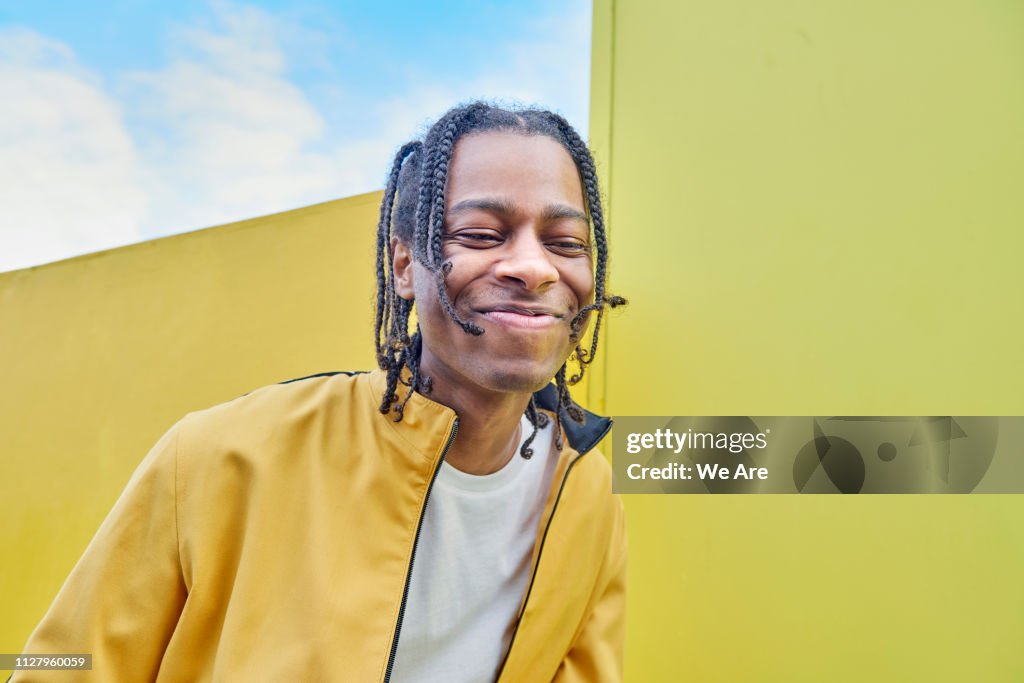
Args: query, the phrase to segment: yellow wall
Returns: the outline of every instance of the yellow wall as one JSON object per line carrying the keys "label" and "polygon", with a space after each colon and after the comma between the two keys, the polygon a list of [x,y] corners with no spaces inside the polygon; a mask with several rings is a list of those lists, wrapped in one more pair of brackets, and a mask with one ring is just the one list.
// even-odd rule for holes
{"label": "yellow wall", "polygon": [[[591,133],[608,181],[614,290],[632,302],[608,324],[605,399],[610,413],[663,415],[1024,414],[1024,323],[1022,319],[1024,232],[1024,6],[1013,2],[687,2],[598,0],[595,7]],[[1024,681],[1024,496],[692,497],[626,496],[631,548],[627,681]]]}
{"label": "yellow wall", "polygon": [[372,338],[375,230],[380,194],[374,193],[84,256],[43,266],[0,274],[0,461],[4,467],[0,485],[0,546],[5,551],[0,576],[3,617],[0,621],[0,652],[18,653],[141,459],[162,433],[187,412],[229,400],[262,385],[328,370],[370,369],[374,362]]}

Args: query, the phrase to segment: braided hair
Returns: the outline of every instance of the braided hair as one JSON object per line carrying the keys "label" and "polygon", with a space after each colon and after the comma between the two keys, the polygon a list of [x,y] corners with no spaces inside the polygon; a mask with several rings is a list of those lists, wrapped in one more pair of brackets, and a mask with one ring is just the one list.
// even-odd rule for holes
{"label": "braided hair", "polygon": [[[557,371],[556,446],[561,451],[561,413],[578,423],[585,422],[585,412],[571,397],[569,387],[579,382],[596,352],[605,305],[615,307],[627,303],[622,297],[606,295],[607,240],[597,176],[591,152],[575,130],[563,117],[550,111],[534,109],[504,109],[479,101],[451,109],[431,126],[422,140],[411,141],[400,148],[391,166],[381,206],[377,234],[375,343],[378,366],[386,372],[386,389],[379,408],[383,414],[395,413],[394,420],[400,422],[406,404],[414,391],[431,392],[431,379],[420,372],[422,337],[419,327],[409,336],[409,316],[414,303],[399,296],[394,287],[391,242],[392,233],[412,248],[414,258],[433,274],[440,303],[449,317],[469,335],[480,336],[485,330],[458,315],[449,297],[445,281],[453,265],[442,257],[445,193],[452,153],[459,138],[469,133],[500,131],[547,136],[562,145],[570,155],[579,173],[596,246],[595,283],[595,302],[582,307],[570,322],[570,340],[575,344],[574,355],[579,371],[567,377],[567,362]],[[525,413],[534,428],[519,450],[524,459],[532,456],[531,442],[548,421],[532,397]],[[584,348],[580,340],[581,327],[590,311],[598,311],[589,348]],[[402,398],[398,398],[399,384],[409,387]]]}

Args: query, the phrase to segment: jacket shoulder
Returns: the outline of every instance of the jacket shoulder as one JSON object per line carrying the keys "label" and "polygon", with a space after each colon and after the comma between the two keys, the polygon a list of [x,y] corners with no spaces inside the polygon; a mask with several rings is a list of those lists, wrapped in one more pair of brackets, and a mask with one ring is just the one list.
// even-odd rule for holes
{"label": "jacket shoulder", "polygon": [[247,419],[269,413],[270,417],[279,416],[281,410],[298,405],[306,405],[311,408],[317,405],[318,399],[326,399],[328,394],[342,396],[353,391],[357,378],[366,373],[361,371],[329,371],[285,380],[253,389],[235,398],[201,409],[190,412],[188,416],[191,423],[220,422],[219,426],[236,419]]}
{"label": "jacket shoulder", "polygon": [[333,420],[352,413],[344,408],[357,402],[357,384],[363,372],[330,371],[287,380],[259,387],[233,399],[188,413],[181,421],[183,454],[193,459],[203,459],[203,453],[210,455],[216,452],[256,454],[267,451],[269,445],[293,442],[297,434],[327,424],[326,416],[330,414]]}

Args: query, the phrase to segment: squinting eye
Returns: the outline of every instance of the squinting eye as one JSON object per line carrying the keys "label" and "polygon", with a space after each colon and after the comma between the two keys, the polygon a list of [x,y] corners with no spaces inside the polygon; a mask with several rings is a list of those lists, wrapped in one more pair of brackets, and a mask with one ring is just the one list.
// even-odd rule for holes
{"label": "squinting eye", "polygon": [[587,244],[576,242],[554,242],[549,244],[556,248],[568,251],[582,253],[588,252],[590,248],[589,244]]}
{"label": "squinting eye", "polygon": [[448,242],[456,242],[468,247],[477,247],[481,248],[488,247],[501,242],[502,238],[495,234],[487,232],[457,232],[449,234],[442,235],[442,240]]}
{"label": "squinting eye", "polygon": [[491,234],[481,233],[461,233],[454,236],[454,238],[478,242],[497,242],[501,241],[499,237]]}

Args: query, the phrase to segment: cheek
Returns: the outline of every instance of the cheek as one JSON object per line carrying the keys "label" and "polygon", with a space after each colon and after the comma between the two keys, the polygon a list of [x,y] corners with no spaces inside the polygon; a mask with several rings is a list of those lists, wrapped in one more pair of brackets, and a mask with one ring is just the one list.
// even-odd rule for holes
{"label": "cheek", "polygon": [[435,284],[428,276],[417,280],[415,289],[416,293],[416,301],[415,306],[417,319],[424,328],[435,329],[440,318],[439,314],[442,308]]}
{"label": "cheek", "polygon": [[567,270],[563,274],[565,281],[574,293],[581,308],[593,302],[595,291],[595,283],[593,274],[590,265],[587,265]]}
{"label": "cheek", "polygon": [[[470,259],[462,258],[447,258],[452,265],[448,274],[443,280],[449,302],[458,309],[459,299],[468,283],[480,277],[481,273],[480,267]],[[418,264],[415,273],[415,288],[417,300],[423,300],[441,309],[438,279],[430,272]]]}
{"label": "cheek", "polygon": [[[458,327],[444,309],[438,289],[438,284],[433,275],[424,269],[419,269],[416,275],[415,287],[417,316],[424,328],[429,330],[435,334],[443,332],[447,326]],[[460,289],[456,280],[451,273],[445,282],[445,288],[450,302],[455,307]]]}

